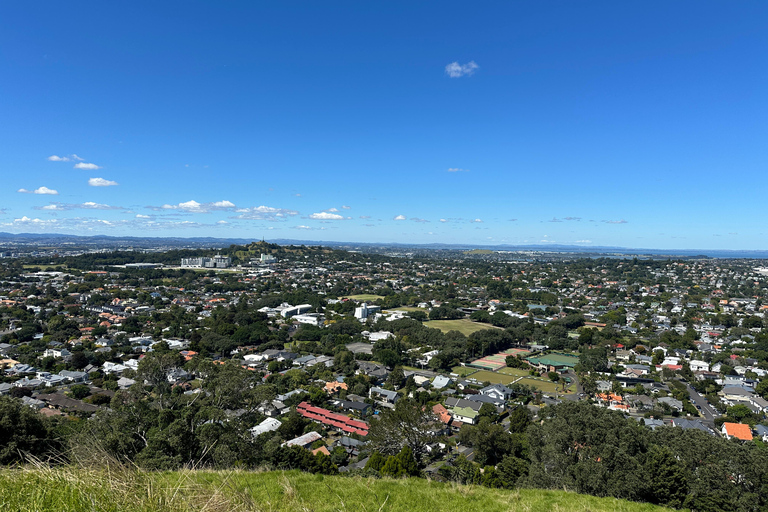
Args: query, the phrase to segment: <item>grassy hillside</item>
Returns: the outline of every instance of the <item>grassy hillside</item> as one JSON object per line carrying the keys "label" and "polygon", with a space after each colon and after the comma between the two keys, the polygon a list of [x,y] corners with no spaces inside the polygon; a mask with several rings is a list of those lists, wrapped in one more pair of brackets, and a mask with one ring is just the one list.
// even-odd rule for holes
{"label": "grassy hillside", "polygon": [[607,498],[598,498],[559,491],[522,490],[506,491],[478,487],[436,483],[421,479],[398,480],[333,477],[293,472],[232,472],[187,471],[164,473],[147,473],[121,467],[116,469],[93,471],[69,468],[57,469],[0,469],[0,502],[3,512],[22,511],[58,512],[79,511],[161,512],[210,511],[318,512],[327,511],[374,512],[397,511],[410,512],[443,511],[558,511],[623,512],[660,511],[668,509]]}

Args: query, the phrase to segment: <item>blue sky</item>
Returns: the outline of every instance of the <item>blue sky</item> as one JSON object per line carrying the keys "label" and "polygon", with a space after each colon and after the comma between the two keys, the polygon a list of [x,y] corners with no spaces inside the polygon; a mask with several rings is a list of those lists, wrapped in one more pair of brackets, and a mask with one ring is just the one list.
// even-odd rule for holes
{"label": "blue sky", "polygon": [[767,249],[766,166],[768,155],[768,3],[762,2],[340,2],[6,2],[0,5],[0,231],[157,236],[203,236],[362,242],[609,245],[650,248]]}

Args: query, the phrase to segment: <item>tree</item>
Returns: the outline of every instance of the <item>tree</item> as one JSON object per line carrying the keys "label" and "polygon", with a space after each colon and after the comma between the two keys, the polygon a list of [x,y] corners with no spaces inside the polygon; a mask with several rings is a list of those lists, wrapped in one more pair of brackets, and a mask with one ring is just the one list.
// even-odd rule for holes
{"label": "tree", "polygon": [[0,464],[8,464],[19,461],[25,452],[39,457],[44,455],[52,446],[49,430],[45,419],[33,409],[23,405],[21,401],[5,397],[0,397],[0,453]]}
{"label": "tree", "polygon": [[80,400],[90,395],[90,390],[89,386],[82,384],[73,385],[70,389],[70,393],[73,398]]}
{"label": "tree", "polygon": [[383,467],[386,462],[386,460],[380,452],[374,451],[372,455],[369,458],[365,465],[365,469],[371,469],[377,471],[381,471]]}
{"label": "tree", "polygon": [[649,451],[644,465],[646,474],[651,478],[648,487],[648,500],[654,503],[681,509],[688,492],[687,481],[683,467],[668,447],[653,445]]}
{"label": "tree", "polygon": [[509,415],[509,430],[513,433],[524,433],[530,423],[530,413],[526,406],[517,406]]}
{"label": "tree", "polygon": [[416,401],[405,398],[400,398],[394,408],[383,412],[379,420],[371,424],[368,437],[373,447],[383,454],[395,455],[406,446],[410,448],[416,461],[420,460],[426,451],[426,445],[432,438],[432,433],[441,428],[437,419],[430,409],[424,407]]}
{"label": "tree", "polygon": [[520,479],[524,477],[528,474],[528,470],[529,462],[524,459],[510,455],[503,458],[503,460],[498,464],[497,469],[498,475],[502,483],[505,488],[514,488]]}

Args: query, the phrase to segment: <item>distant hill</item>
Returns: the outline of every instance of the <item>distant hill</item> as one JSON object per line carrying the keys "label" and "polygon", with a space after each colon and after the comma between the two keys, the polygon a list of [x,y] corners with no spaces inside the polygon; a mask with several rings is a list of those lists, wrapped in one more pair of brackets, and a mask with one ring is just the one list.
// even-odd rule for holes
{"label": "distant hill", "polygon": [[123,512],[252,511],[287,512],[302,511],[325,512],[430,512],[434,511],[457,512],[545,511],[646,512],[670,510],[660,507],[608,498],[599,498],[560,491],[528,490],[505,490],[433,482],[415,478],[400,480],[316,475],[296,472],[185,471],[181,472],[141,472],[135,469],[120,467],[108,470],[87,470],[64,467],[52,469],[5,469],[0,472],[0,501],[8,511],[22,510],[44,512],[91,510]]}
{"label": "distant hill", "polygon": [[[441,251],[471,251],[471,254],[489,254],[478,251],[532,252],[572,254],[583,256],[609,255],[614,256],[651,256],[655,258],[669,257],[704,258],[735,258],[768,259],[768,250],[658,249],[632,248],[609,246],[565,245],[555,244],[523,245],[491,245],[463,244],[378,242],[377,243],[282,239],[269,239],[268,243],[282,245],[295,245],[320,246],[352,250],[389,249],[403,251],[419,249]],[[221,248],[233,245],[249,245],[254,243],[254,238],[176,237],[140,237],[99,235],[93,236],[85,236],[62,234],[14,233],[0,232],[0,243],[7,245],[11,244],[56,247],[68,247],[75,246],[84,247],[117,248],[133,247],[139,249],[164,247],[185,248]]]}

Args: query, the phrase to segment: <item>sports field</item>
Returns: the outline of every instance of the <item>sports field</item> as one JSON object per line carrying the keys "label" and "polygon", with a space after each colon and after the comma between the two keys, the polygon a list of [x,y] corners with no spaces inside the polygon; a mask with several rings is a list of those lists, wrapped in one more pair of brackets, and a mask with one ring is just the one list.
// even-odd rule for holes
{"label": "sports field", "polygon": [[440,329],[443,332],[447,332],[455,329],[465,335],[469,335],[474,332],[486,329],[496,329],[498,328],[488,324],[475,322],[468,319],[460,319],[456,320],[434,320],[422,323],[427,327]]}
{"label": "sports field", "polygon": [[528,370],[513,368],[506,367],[498,370],[498,373],[518,377],[527,377],[530,375]]}
{"label": "sports field", "polygon": [[341,297],[341,299],[349,299],[357,301],[373,301],[385,298],[383,297],[385,296],[370,294],[360,294],[356,295],[352,295],[344,297]]}
{"label": "sports field", "polygon": [[486,370],[481,370],[472,374],[471,378],[475,379],[480,382],[489,382],[493,384],[497,384],[498,383],[502,384],[507,385],[518,379],[520,377],[514,376],[506,375]]}
{"label": "sports field", "polygon": [[524,349],[512,348],[507,350],[475,360],[469,364],[470,366],[497,371],[506,367],[506,357],[511,356],[520,355],[521,357],[526,355],[530,352]]}

